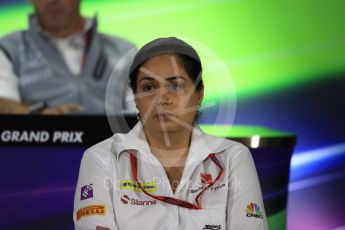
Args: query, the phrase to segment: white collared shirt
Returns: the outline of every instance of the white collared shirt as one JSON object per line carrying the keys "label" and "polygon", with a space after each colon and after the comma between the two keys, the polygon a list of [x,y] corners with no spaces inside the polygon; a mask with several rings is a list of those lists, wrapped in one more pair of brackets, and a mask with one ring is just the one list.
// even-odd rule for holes
{"label": "white collared shirt", "polygon": [[[180,183],[174,194],[164,169],[160,162],[151,152],[142,129],[141,121],[127,134],[116,134],[112,137],[88,149],[84,154],[81,164],[75,196],[73,217],[76,229],[96,229],[96,225],[118,230],[148,229],[171,230],[181,229],[185,230],[228,229],[246,229],[257,230],[268,229],[261,191],[254,163],[248,148],[237,142],[204,134],[196,125],[193,130],[190,148]],[[137,150],[138,178],[144,188],[151,194],[172,197],[194,203],[197,196],[210,182],[214,181],[221,169],[207,156],[213,152],[225,171],[223,176],[200,196],[201,210],[193,210],[162,202],[154,199],[142,192],[133,178],[129,153],[130,148]]]}

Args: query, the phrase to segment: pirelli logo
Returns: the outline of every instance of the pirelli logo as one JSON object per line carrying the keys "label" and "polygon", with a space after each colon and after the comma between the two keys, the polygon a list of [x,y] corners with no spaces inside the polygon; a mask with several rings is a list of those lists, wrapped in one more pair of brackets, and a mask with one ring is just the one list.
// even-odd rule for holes
{"label": "pirelli logo", "polygon": [[106,211],[106,209],[104,205],[91,205],[82,208],[78,210],[77,215],[77,221],[78,221],[83,218],[88,216],[99,215],[105,215]]}

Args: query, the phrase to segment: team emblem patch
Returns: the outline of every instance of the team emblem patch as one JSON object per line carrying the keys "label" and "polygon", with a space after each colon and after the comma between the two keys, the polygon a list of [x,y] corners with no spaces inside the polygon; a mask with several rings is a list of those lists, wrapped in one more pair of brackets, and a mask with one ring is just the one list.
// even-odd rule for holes
{"label": "team emblem patch", "polygon": [[83,200],[88,199],[93,197],[93,185],[91,184],[87,185],[86,185],[81,188],[81,195],[80,200]]}

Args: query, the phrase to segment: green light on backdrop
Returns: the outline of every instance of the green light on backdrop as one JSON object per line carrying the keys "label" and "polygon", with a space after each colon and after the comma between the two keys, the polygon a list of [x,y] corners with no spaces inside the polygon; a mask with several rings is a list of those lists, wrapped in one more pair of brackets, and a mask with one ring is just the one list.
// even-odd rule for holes
{"label": "green light on backdrop", "polygon": [[258,126],[244,126],[238,125],[234,126],[230,125],[218,125],[216,124],[208,125],[203,124],[199,126],[204,132],[212,135],[227,138],[246,138],[250,137],[257,136],[264,138],[285,137],[291,136],[294,134],[289,133]]}
{"label": "green light on backdrop", "polygon": [[[235,84],[237,97],[242,99],[291,87],[320,80],[322,76],[330,75],[345,70],[345,21],[343,11],[345,3],[341,1],[334,2],[314,1],[290,1],[286,2],[268,1],[256,1],[236,0],[232,1],[210,0],[160,1],[156,0],[138,1],[82,0],[82,14],[89,16],[98,15],[101,31],[125,38],[136,44],[140,44],[158,37],[169,36],[186,37],[201,43],[218,55],[220,59],[229,69],[232,80]],[[212,75],[205,78],[206,91],[206,102],[210,100],[224,101],[232,95],[228,87],[224,86],[217,87],[213,84],[216,78],[220,82],[229,82],[229,77],[217,68],[219,60],[211,59],[207,56],[200,55],[204,65],[213,70]],[[33,10],[26,4],[1,9],[0,31],[2,35],[15,30],[26,27],[26,15]]]}

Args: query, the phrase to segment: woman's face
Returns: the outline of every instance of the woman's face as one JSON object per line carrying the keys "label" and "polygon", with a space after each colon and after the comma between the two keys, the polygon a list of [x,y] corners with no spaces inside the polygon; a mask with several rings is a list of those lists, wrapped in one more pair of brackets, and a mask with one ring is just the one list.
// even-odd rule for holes
{"label": "woman's face", "polygon": [[173,54],[162,54],[148,59],[139,70],[137,81],[137,89],[135,95],[135,100],[137,108],[138,109],[144,126],[147,130],[167,132],[178,131],[186,128],[191,130],[194,122],[195,116],[203,97],[203,88],[199,91],[195,91],[193,81],[186,73],[178,57]]}

